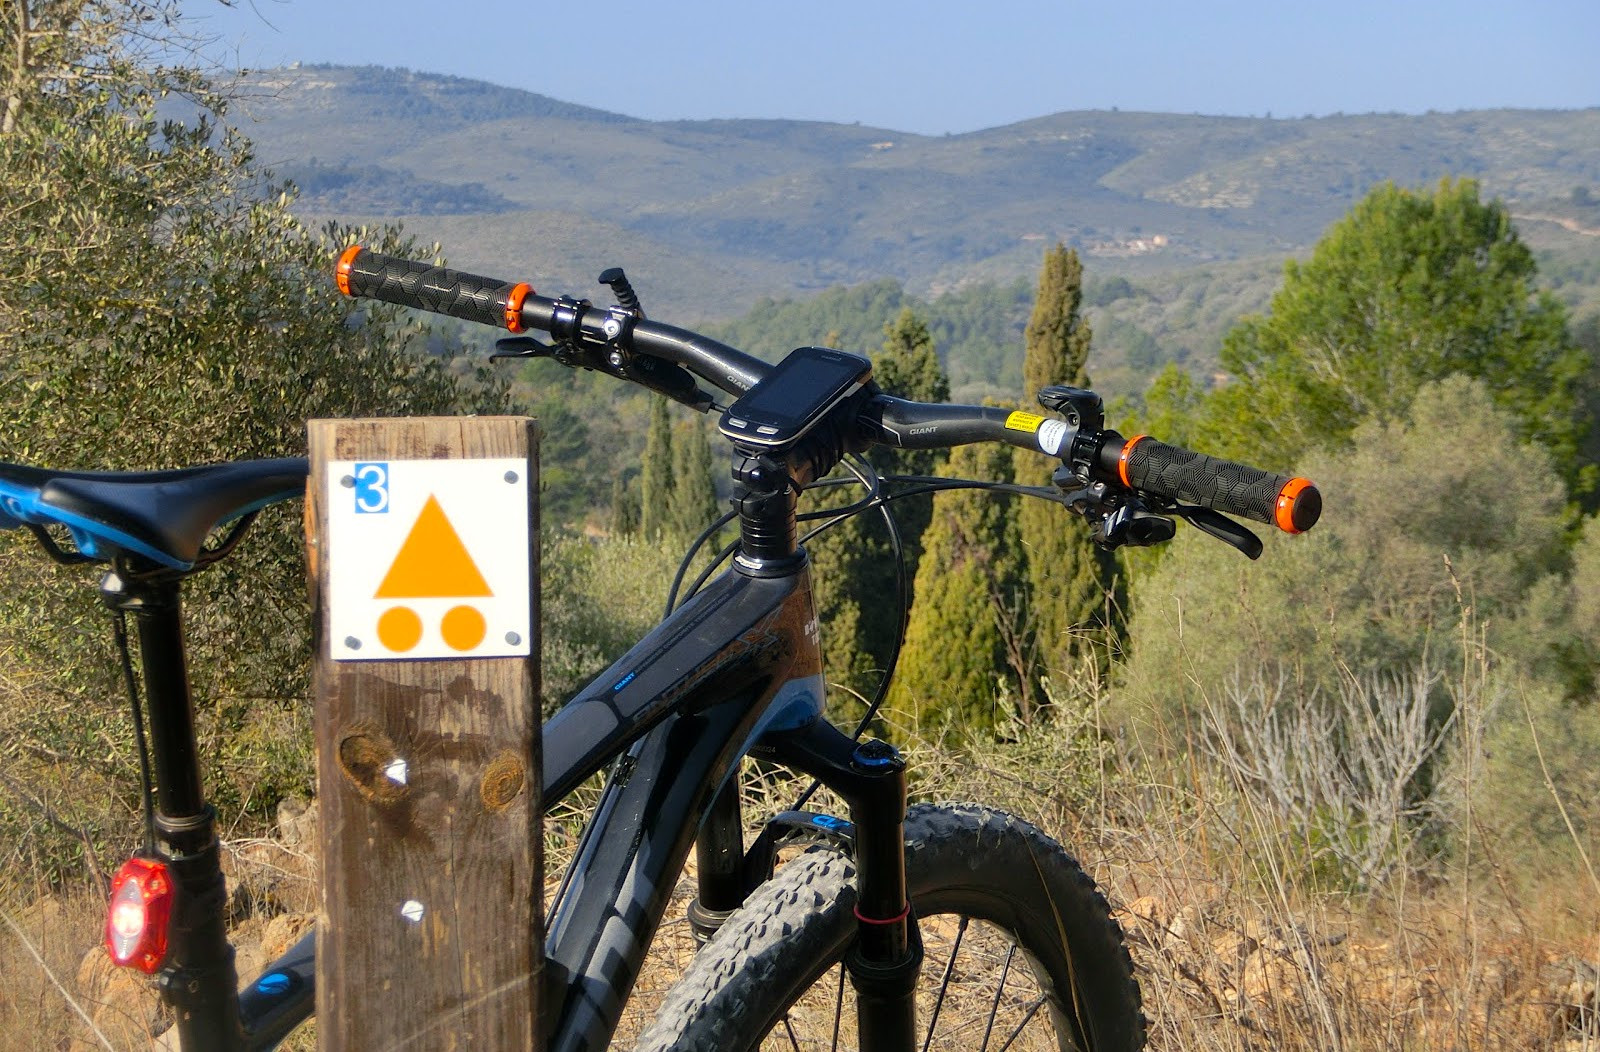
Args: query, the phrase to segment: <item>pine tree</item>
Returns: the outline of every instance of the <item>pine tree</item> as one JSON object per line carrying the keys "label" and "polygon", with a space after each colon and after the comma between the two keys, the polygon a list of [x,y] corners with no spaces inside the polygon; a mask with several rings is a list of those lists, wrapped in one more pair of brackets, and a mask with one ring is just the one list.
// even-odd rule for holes
{"label": "pine tree", "polygon": [[1430,193],[1380,184],[1326,232],[1307,261],[1290,260],[1267,314],[1246,318],[1225,336],[1220,362],[1233,378],[1209,397],[1203,422],[1208,451],[1274,471],[1293,471],[1300,456],[1317,447],[1339,448],[1365,418],[1402,419],[1416,391],[1427,381],[1459,373],[1484,379],[1499,406],[1517,419],[1518,437],[1550,450],[1573,496],[1594,486],[1596,470],[1578,455],[1586,425],[1579,403],[1587,360],[1567,331],[1565,307],[1548,292],[1535,289],[1536,259],[1516,233],[1509,210],[1498,201],[1481,202],[1476,182],[1446,180]]}
{"label": "pine tree", "polygon": [[673,488],[673,436],[666,398],[654,395],[651,399],[650,414],[640,476],[640,533],[645,540],[652,541],[660,539],[669,522],[669,505]]}
{"label": "pine tree", "polygon": [[[907,631],[906,645],[888,707],[927,733],[949,725],[976,730],[993,727],[996,722],[996,702],[1007,676],[1010,634],[1019,586],[1014,562],[1003,555],[1016,541],[1009,507],[989,494],[966,490],[941,493],[934,499],[930,526],[924,535],[924,551],[916,573],[916,594]],[[991,444],[959,446],[951,454],[947,470],[951,475],[1004,481],[1010,474],[1010,459],[1004,448]]]}
{"label": "pine tree", "polygon": [[697,419],[675,432],[672,444],[673,486],[668,503],[667,529],[674,535],[686,538],[696,536],[713,522],[719,514],[714,481],[711,448],[701,421]]}
{"label": "pine tree", "polygon": [[[1041,676],[1077,668],[1088,657],[1103,669],[1108,659],[1116,597],[1115,559],[1093,546],[1087,524],[1054,505],[1028,499],[1016,509],[1025,577],[1028,584],[1027,624],[1032,636],[1030,661]],[[1089,323],[1082,315],[1082,266],[1075,251],[1058,244],[1044,256],[1034,308],[1025,332],[1024,384],[1030,396],[1052,383],[1085,388],[1088,384],[1087,362],[1092,335]],[[1014,450],[1015,476],[1019,483],[1048,486],[1056,463],[1034,450]],[[1031,682],[1022,683],[1020,701],[1025,718],[1030,713],[1035,697]]]}

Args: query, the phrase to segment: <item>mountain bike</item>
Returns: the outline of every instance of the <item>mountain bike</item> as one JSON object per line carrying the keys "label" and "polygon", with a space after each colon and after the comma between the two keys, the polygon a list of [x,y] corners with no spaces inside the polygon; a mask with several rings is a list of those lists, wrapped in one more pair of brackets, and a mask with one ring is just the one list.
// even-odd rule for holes
{"label": "mountain bike", "polygon": [[[877,389],[865,358],[804,348],[777,367],[698,333],[648,319],[626,275],[614,268],[599,276],[617,301],[607,306],[355,248],[337,262],[340,291],[504,328],[497,357],[550,359],[639,384],[700,412],[717,411],[732,452],[734,542],[685,590],[680,569],[664,620],[542,725],[543,798],[547,807],[603,773],[604,785],[549,910],[539,1028],[551,1052],[607,1047],[691,849],[697,861],[688,921],[704,942],[636,1045],[643,1050],[855,1047],[870,1052],[936,1048],[1128,1050],[1143,1046],[1145,1021],[1130,958],[1106,900],[1072,856],[1039,828],[981,805],[907,806],[906,761],[891,744],[865,736],[887,689],[882,685],[852,735],[823,718],[825,682],[801,523],[878,511],[899,548],[889,504],[912,496],[971,485],[1053,501],[1086,519],[1104,548],[1165,542],[1180,518],[1256,557],[1262,542],[1224,512],[1300,533],[1316,523],[1322,502],[1314,485],[1107,429],[1099,397],[1085,390],[1050,386],[1038,394],[1046,415],[979,406],[917,403]],[[108,562],[99,591],[114,615],[141,753],[146,845],[113,881],[106,942],[115,961],[155,974],[187,1052],[271,1048],[314,1010],[315,938],[310,934],[240,990],[224,925],[225,894],[213,813],[202,791],[182,635],[181,582],[234,549],[259,508],[302,493],[307,463],[289,458],[145,473],[89,473],[0,465],[0,526],[26,526],[60,562]],[[861,454],[874,445],[929,449],[975,442],[1003,442],[1059,461],[1050,488],[878,474]],[[764,818],[750,842],[738,782],[747,759],[811,780],[792,808]],[[866,491],[853,505],[801,515],[797,500],[842,464]],[[143,703],[123,625],[129,614],[137,624]],[[844,816],[807,808],[819,787],[844,801]],[[903,626],[907,582],[902,559],[899,583]]]}

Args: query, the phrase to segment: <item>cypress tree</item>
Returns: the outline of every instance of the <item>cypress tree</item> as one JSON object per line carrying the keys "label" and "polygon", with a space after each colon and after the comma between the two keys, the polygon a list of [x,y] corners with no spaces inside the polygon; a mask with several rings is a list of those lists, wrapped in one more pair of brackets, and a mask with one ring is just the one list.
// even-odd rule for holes
{"label": "cypress tree", "polygon": [[[930,525],[923,536],[924,551],[916,573],[916,594],[899,671],[889,700],[890,708],[927,733],[942,727],[993,728],[1000,684],[1006,679],[1008,641],[1018,588],[1014,562],[1003,554],[1015,543],[1013,522],[1008,505],[986,493],[966,490],[941,493],[934,498]],[[949,474],[1003,481],[1010,475],[1011,461],[1005,449],[989,443],[958,447],[950,454]]]}
{"label": "cypress tree", "polygon": [[[909,308],[904,308],[896,320],[885,326],[885,344],[874,365],[874,379],[885,392],[917,401],[942,402],[949,400],[949,382],[937,356],[932,338],[925,322]],[[879,445],[871,451],[870,458],[880,472],[917,475],[934,474],[937,470],[943,454],[938,450],[898,450]],[[932,502],[918,500],[899,504],[895,511],[907,546],[910,565],[916,566],[921,552],[920,539],[932,516]]]}
{"label": "cypress tree", "polygon": [[640,527],[640,508],[638,487],[629,484],[629,477],[619,472],[613,479],[611,498],[611,515],[609,527],[612,536],[627,536],[636,533]]}
{"label": "cypress tree", "polygon": [[669,504],[673,486],[673,437],[666,399],[655,395],[651,400],[650,415],[640,477],[640,533],[645,540],[658,540],[666,529],[669,515]]}
{"label": "cypress tree", "polygon": [[675,535],[689,537],[697,535],[714,521],[719,513],[713,477],[711,448],[705,430],[697,418],[677,431],[672,442],[673,487],[668,502],[667,529]]}
{"label": "cypress tree", "polygon": [[[829,679],[868,696],[875,688],[900,628],[901,613],[896,597],[897,570],[881,516],[874,511],[843,522],[807,544],[815,566],[815,596],[824,632],[824,659]],[[874,379],[885,392],[922,401],[945,401],[949,386],[925,323],[909,307],[884,328],[885,342],[874,362]],[[906,551],[907,564],[914,573],[921,551],[921,537],[932,513],[929,500],[897,502],[893,509]],[[874,466],[882,473],[928,474],[937,470],[939,451],[898,451],[878,446],[869,455]],[[860,498],[859,487],[835,487],[817,492],[815,508],[841,507]],[[859,712],[859,706],[846,702],[841,709],[846,715]]]}
{"label": "cypress tree", "polygon": [[[1076,667],[1088,657],[1103,669],[1109,657],[1114,622],[1110,612],[1117,608],[1115,558],[1093,546],[1086,522],[1055,505],[1025,499],[1016,511],[1023,569],[1028,588],[1027,616],[1032,637],[1032,661],[1039,676]],[[1088,387],[1087,363],[1092,335],[1090,324],[1082,315],[1082,267],[1076,252],[1058,243],[1043,259],[1035,304],[1025,333],[1024,384],[1030,396],[1049,384]],[[1033,450],[1014,450],[1015,480],[1028,485],[1049,485],[1055,462]],[[1020,692],[1025,715],[1032,706],[1033,686],[1024,681]]]}

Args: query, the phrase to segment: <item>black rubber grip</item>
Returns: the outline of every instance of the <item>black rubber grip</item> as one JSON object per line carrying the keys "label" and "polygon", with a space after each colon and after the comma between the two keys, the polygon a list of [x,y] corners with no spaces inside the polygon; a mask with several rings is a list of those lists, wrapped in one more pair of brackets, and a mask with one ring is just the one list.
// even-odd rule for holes
{"label": "black rubber grip", "polygon": [[1259,522],[1275,525],[1289,533],[1299,533],[1311,528],[1321,515],[1321,494],[1309,480],[1275,474],[1139,436],[1107,452],[1115,454],[1120,478],[1135,489],[1158,497],[1190,503]]}
{"label": "black rubber grip", "polygon": [[338,273],[341,290],[352,296],[370,298],[508,329],[507,308],[517,284],[460,272],[362,249],[340,260]]}

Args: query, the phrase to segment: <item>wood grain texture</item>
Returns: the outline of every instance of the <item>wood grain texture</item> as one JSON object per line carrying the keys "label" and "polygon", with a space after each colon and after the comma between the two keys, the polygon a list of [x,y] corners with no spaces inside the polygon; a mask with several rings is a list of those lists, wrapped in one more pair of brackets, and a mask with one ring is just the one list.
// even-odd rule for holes
{"label": "wood grain texture", "polygon": [[[316,724],[321,825],[321,894],[317,933],[317,1028],[320,1048],[328,1052],[373,1049],[526,1049],[535,1048],[543,938],[537,637],[530,658],[332,663],[320,601],[313,602],[317,617]],[[326,588],[328,567],[320,546],[327,533],[326,466],[329,461],[528,457],[532,626],[538,619],[537,430],[525,417],[313,421],[308,424],[311,467],[307,520],[311,586],[316,601]],[[407,764],[403,785],[385,773],[396,759]]]}

